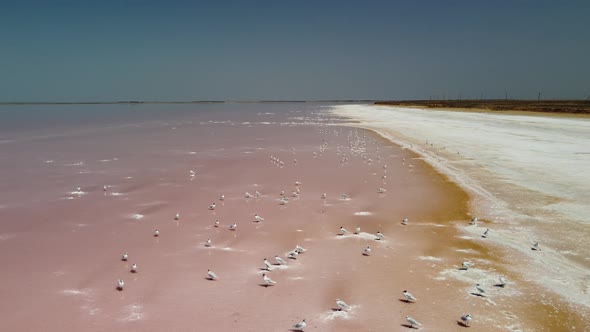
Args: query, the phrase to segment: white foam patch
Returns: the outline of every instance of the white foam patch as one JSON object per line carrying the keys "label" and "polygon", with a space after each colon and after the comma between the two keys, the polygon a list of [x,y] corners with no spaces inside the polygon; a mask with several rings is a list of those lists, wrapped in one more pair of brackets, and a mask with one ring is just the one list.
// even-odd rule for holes
{"label": "white foam patch", "polygon": [[479,252],[475,250],[471,249],[456,249],[455,251],[463,253],[472,254],[479,254]]}
{"label": "white foam patch", "polygon": [[132,219],[139,220],[144,218],[145,216],[141,214],[135,213],[137,214],[133,214],[131,217]]}
{"label": "white foam patch", "polygon": [[369,216],[373,214],[373,213],[366,211],[359,211],[354,213],[355,216]]}
{"label": "white foam patch", "polygon": [[66,295],[78,296],[81,295],[86,295],[87,293],[86,291],[77,289],[67,289],[62,291],[62,293]]}
{"label": "white foam patch", "polygon": [[419,260],[428,261],[438,262],[442,261],[442,258],[438,257],[430,256],[419,256],[418,258]]}
{"label": "white foam patch", "polygon": [[81,161],[74,163],[66,164],[63,166],[82,166],[86,164],[82,161]]}
{"label": "white foam patch", "polygon": [[337,319],[343,319],[347,320],[352,318],[352,313],[355,309],[359,307],[359,305],[354,305],[350,306],[349,310],[331,310],[322,315],[322,319],[326,321],[329,321]]}
{"label": "white foam patch", "polygon": [[0,234],[0,241],[5,241],[13,238],[16,237],[16,234],[10,233],[6,233],[4,234]]}
{"label": "white foam patch", "polygon": [[113,192],[109,194],[112,196],[122,196],[125,194],[117,192]]}
{"label": "white foam patch", "polygon": [[382,243],[388,242],[386,238],[382,240],[376,240],[377,236],[374,234],[372,234],[364,232],[360,232],[359,234],[340,235],[336,235],[332,238],[335,239],[341,239],[339,240],[348,239],[354,239],[371,240],[375,242]]}
{"label": "white foam patch", "polygon": [[138,321],[143,319],[145,315],[143,312],[143,306],[140,304],[135,303],[137,304],[132,304],[125,307],[126,316],[122,317],[119,321],[129,322]]}

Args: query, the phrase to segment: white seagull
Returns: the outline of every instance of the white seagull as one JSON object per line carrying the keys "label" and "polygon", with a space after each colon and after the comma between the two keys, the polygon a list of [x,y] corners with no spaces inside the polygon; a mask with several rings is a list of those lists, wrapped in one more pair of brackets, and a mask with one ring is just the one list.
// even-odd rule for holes
{"label": "white seagull", "polygon": [[248,192],[245,193],[245,198],[252,198],[253,196]]}
{"label": "white seagull", "polygon": [[346,311],[350,309],[351,308],[348,304],[343,301],[339,299],[336,299],[336,303],[339,308],[339,310],[344,310]]}
{"label": "white seagull", "polygon": [[219,199],[220,201],[224,201],[225,197],[225,196],[226,195],[222,194]]}
{"label": "white seagull", "polygon": [[174,219],[177,220],[181,219],[180,218],[180,214],[177,212],[175,215]]}
{"label": "white seagull", "polygon": [[466,314],[462,316],[460,318],[463,323],[464,326],[469,327],[470,321],[472,320],[472,316],[470,314]]}
{"label": "white seagull", "polygon": [[288,253],[287,257],[291,259],[297,259],[298,254],[297,251],[292,251]]}
{"label": "white seagull", "polygon": [[383,188],[378,188],[378,193],[385,193],[387,190]]}
{"label": "white seagull", "polygon": [[361,231],[360,225],[359,227],[358,225],[355,229],[354,234],[359,234]]}
{"label": "white seagull", "polygon": [[297,323],[294,325],[293,326],[294,330],[300,331],[303,332],[307,325],[306,321],[304,318],[302,321]]}
{"label": "white seagull", "polygon": [[216,206],[216,204],[215,203],[211,203],[213,204],[209,205],[208,209],[211,210],[215,210]]}
{"label": "white seagull", "polygon": [[541,250],[539,246],[539,242],[535,242],[531,248],[532,250],[539,251]]}
{"label": "white seagull", "polygon": [[117,290],[122,291],[125,283],[124,282],[122,279],[118,279],[117,284]]}
{"label": "white seagull", "polygon": [[135,264],[132,264],[130,272],[131,271],[132,273],[136,273],[137,271],[137,264],[133,263]]}
{"label": "white seagull", "polygon": [[216,220],[214,223],[214,227],[219,227],[220,223],[219,220]]}
{"label": "white seagull", "polygon": [[409,221],[408,218],[404,218],[401,223],[403,225],[408,225]]}
{"label": "white seagull", "polygon": [[211,239],[208,239],[205,244],[205,247],[210,247],[212,246],[212,242]]}
{"label": "white seagull", "polygon": [[128,253],[126,252],[124,252],[121,258],[122,261],[127,261],[128,259]]}
{"label": "white seagull", "polygon": [[280,199],[279,202],[280,205],[286,205],[288,203],[288,199],[285,197],[284,197]]}
{"label": "white seagull", "polygon": [[478,221],[478,218],[476,217],[472,217],[469,223],[471,225],[476,225]]}
{"label": "white seagull", "polygon": [[277,264],[282,265],[286,265],[286,263],[282,258],[277,255],[275,257],[275,262],[276,260]]}
{"label": "white seagull", "polygon": [[321,196],[322,199],[326,199],[327,196],[326,193],[323,193]]}
{"label": "white seagull", "polygon": [[301,185],[301,182],[299,181],[295,181],[295,185],[297,186]]}
{"label": "white seagull", "polygon": [[473,263],[468,261],[464,261],[462,264],[462,269],[467,270],[473,266]]}
{"label": "white seagull", "polygon": [[371,249],[368,245],[365,249],[364,247],[363,254],[363,255],[368,256],[371,254]]}
{"label": "white seagull", "polygon": [[298,244],[297,244],[294,250],[297,254],[300,254],[306,251],[306,249],[305,249]]}
{"label": "white seagull", "polygon": [[196,172],[194,170],[190,170],[189,172],[191,177],[195,177],[196,176]]}
{"label": "white seagull", "polygon": [[412,328],[416,325],[417,326],[423,325],[421,324],[413,318],[410,316],[406,316],[406,320],[410,325],[411,329]]}
{"label": "white seagull", "polygon": [[342,225],[339,230],[340,231],[340,235],[345,235],[349,233]]}
{"label": "white seagull", "polygon": [[259,223],[265,220],[263,219],[265,218],[263,218],[257,214],[255,214],[254,217],[255,221]]}
{"label": "white seagull", "polygon": [[229,226],[229,230],[235,231],[237,227],[237,223],[234,223]]}
{"label": "white seagull", "polygon": [[156,228],[153,234],[154,237],[158,237],[160,234],[159,230],[157,229]]}
{"label": "white seagull", "polygon": [[418,300],[415,297],[406,290],[405,291],[404,289],[403,294],[406,299],[406,302],[415,302]]}
{"label": "white seagull", "polygon": [[265,274],[261,275],[263,276],[263,280],[265,284],[265,286],[270,286],[276,284],[276,282],[270,278]]}
{"label": "white seagull", "polygon": [[375,240],[382,240],[384,239],[384,235],[379,231],[376,233],[376,237]]}
{"label": "white seagull", "polygon": [[262,195],[259,191],[255,191],[255,195],[257,199],[258,198],[262,196]]}
{"label": "white seagull", "polygon": [[214,272],[209,269],[207,273],[208,277],[206,278],[210,280],[216,280],[220,278],[214,273]]}
{"label": "white seagull", "polygon": [[342,200],[346,200],[350,198],[350,196],[344,193],[342,195],[341,193],[341,198]]}
{"label": "white seagull", "polygon": [[270,262],[269,262],[265,257],[263,262],[265,267],[264,268],[265,270],[270,271],[272,270],[272,266]]}
{"label": "white seagull", "polygon": [[107,191],[107,186],[105,185],[103,185],[103,191],[107,192],[105,191]]}

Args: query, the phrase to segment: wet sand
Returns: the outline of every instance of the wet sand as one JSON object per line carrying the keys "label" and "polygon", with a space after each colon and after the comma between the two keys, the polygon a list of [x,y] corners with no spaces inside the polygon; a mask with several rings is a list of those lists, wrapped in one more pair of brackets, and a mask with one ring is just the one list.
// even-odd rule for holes
{"label": "wet sand", "polygon": [[[175,122],[157,122],[131,129],[112,129],[50,140],[38,140],[2,146],[3,154],[19,151],[7,170],[16,176],[3,182],[0,217],[3,223],[0,257],[2,266],[0,310],[6,330],[55,331],[93,331],[116,330],[149,331],[288,331],[293,324],[306,318],[309,331],[409,331],[404,317],[409,314],[423,324],[421,331],[455,331],[461,328],[456,320],[466,312],[475,316],[471,326],[478,331],[522,330],[527,331],[558,331],[562,326],[551,314],[563,315],[566,309],[544,306],[532,293],[522,294],[509,284],[506,288],[494,287],[507,254],[462,236],[454,226],[469,220],[468,195],[413,154],[364,129],[326,125],[326,117],[317,119],[316,108],[301,111],[299,106],[282,114],[250,113],[238,121],[208,122],[199,117]],[[278,254],[288,263],[267,273],[278,284],[262,287],[263,258],[273,261]],[[284,256],[298,244],[308,249],[294,261]],[[490,291],[487,297],[472,296],[476,279]],[[349,312],[334,311],[336,297],[353,306]],[[338,236],[340,225],[352,232],[359,224],[362,234]],[[411,304],[402,301],[404,288],[419,299]],[[474,261],[475,267],[467,271],[458,270],[463,260]],[[583,332],[585,322],[574,319],[568,326]],[[206,280],[208,268],[220,275],[217,281]],[[282,189],[290,199],[287,205],[278,205]],[[125,279],[124,291],[115,290],[117,278]],[[262,192],[260,198],[244,198],[245,192]],[[373,249],[370,257],[360,254],[368,244]],[[377,230],[386,235],[383,241],[374,240]],[[261,223],[253,222],[256,212],[266,219]],[[301,181],[299,198],[290,196]],[[123,251],[130,254],[127,262],[119,260]],[[132,263],[138,263],[138,273],[129,272]],[[234,232],[227,228],[234,221],[239,225]],[[405,216],[411,220],[407,226],[399,224]],[[280,159],[284,166],[270,160],[271,155]],[[342,193],[350,194],[350,200],[339,199]],[[71,193],[80,185],[84,194]],[[207,210],[210,203],[216,203],[216,210]],[[381,187],[388,190],[382,195],[376,191]],[[155,227],[162,235],[153,237]],[[213,247],[203,245],[211,238]],[[174,221],[176,211],[182,218]],[[212,226],[218,219],[221,227]]]}

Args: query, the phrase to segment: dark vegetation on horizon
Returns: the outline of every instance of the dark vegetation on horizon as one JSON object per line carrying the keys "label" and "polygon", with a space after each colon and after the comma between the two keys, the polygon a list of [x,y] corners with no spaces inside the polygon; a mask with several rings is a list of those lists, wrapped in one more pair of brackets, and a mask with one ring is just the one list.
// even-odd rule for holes
{"label": "dark vegetation on horizon", "polygon": [[422,100],[378,101],[374,104],[383,105],[408,106],[414,106],[430,108],[478,109],[489,110],[496,111],[523,111],[544,112],[561,113],[584,114],[590,114],[590,100],[512,100],[508,99],[488,100]]}

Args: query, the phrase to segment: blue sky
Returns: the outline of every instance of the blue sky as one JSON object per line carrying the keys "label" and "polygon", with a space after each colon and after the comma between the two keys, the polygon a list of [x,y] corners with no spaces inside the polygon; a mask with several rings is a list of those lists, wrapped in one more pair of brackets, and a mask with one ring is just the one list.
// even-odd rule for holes
{"label": "blue sky", "polygon": [[586,98],[590,93],[590,1],[304,1],[89,1],[0,1],[0,101],[210,100],[345,99],[406,99],[438,97],[503,97],[506,91],[514,98],[536,98],[538,91],[546,98]]}

